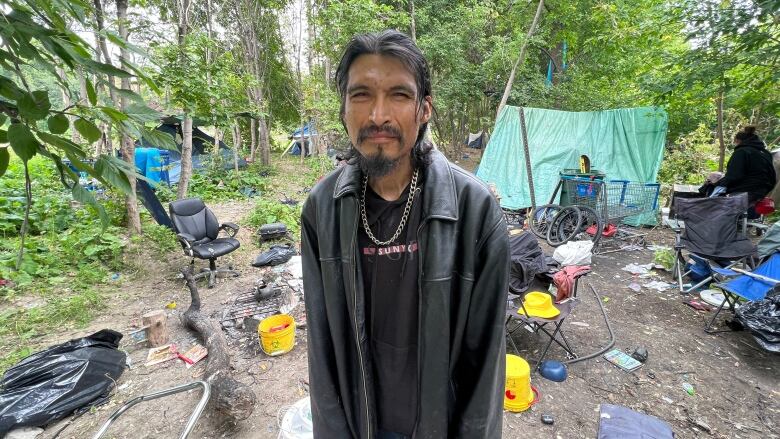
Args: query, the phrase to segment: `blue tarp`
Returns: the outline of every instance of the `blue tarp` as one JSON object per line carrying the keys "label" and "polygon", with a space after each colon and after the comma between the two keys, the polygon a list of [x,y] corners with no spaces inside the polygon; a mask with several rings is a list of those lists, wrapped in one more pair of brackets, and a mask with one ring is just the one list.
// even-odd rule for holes
{"label": "blue tarp", "polygon": [[168,175],[168,155],[163,151],[156,148],[136,148],[135,153],[135,163],[139,173],[145,176],[155,184],[153,186],[162,181],[169,184]]}

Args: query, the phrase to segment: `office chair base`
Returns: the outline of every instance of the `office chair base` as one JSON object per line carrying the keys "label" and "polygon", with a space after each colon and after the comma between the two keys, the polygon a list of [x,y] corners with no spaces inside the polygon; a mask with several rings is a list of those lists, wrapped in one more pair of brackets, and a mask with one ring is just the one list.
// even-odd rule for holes
{"label": "office chair base", "polygon": [[[208,278],[208,288],[213,288],[216,282],[217,277],[225,277],[229,276],[236,277],[240,276],[240,273],[234,270],[232,264],[230,264],[225,267],[217,267],[215,260],[210,260],[209,268],[202,268],[193,278],[197,280],[204,278]],[[194,266],[194,258],[191,262],[191,273]]]}

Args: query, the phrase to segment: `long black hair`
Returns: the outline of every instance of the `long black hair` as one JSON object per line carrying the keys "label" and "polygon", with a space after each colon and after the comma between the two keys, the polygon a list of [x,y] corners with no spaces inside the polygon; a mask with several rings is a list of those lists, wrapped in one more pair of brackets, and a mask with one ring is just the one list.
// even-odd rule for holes
{"label": "long black hair", "polygon": [[[349,69],[354,61],[362,55],[379,55],[392,57],[398,59],[408,70],[414,76],[417,90],[417,112],[421,110],[426,98],[432,95],[430,74],[427,61],[420,50],[408,35],[396,30],[386,30],[376,33],[368,33],[355,35],[347,45],[337,68],[335,75],[336,84],[340,97],[340,118],[346,132],[346,126],[344,121],[346,94],[349,78]],[[432,143],[425,139],[428,121],[420,125],[412,152],[412,163],[415,168],[428,166],[431,160]],[[347,159],[356,158],[359,153],[352,144]]]}

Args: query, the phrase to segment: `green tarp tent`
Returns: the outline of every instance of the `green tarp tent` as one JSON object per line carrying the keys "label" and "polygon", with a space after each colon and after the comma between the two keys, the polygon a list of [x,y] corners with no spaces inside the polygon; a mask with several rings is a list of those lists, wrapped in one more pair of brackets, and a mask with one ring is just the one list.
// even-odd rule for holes
{"label": "green tarp tent", "polygon": [[[589,156],[592,168],[604,172],[608,178],[641,182],[655,182],[662,161],[668,122],[667,114],[662,109],[653,107],[641,107],[591,112],[571,112],[533,108],[524,108],[531,167],[537,205],[546,204],[555,189],[561,170],[579,168],[579,156],[583,154]],[[485,182],[495,184],[501,196],[502,207],[510,210],[532,206],[520,127],[520,107],[506,106],[500,116],[482,158],[476,176]],[[649,215],[641,218],[641,223],[652,224],[656,221]]]}

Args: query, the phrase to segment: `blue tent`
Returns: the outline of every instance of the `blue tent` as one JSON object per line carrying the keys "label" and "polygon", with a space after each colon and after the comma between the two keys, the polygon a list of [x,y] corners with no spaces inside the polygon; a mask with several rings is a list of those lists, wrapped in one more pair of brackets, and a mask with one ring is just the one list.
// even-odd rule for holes
{"label": "blue tent", "polygon": [[[136,142],[136,165],[142,174],[156,182],[162,181],[170,185],[178,183],[181,171],[181,152],[182,146],[180,141],[182,137],[181,122],[177,117],[168,117],[155,130],[169,134],[176,140],[177,151],[170,151],[159,148],[149,140],[144,138]],[[205,165],[203,158],[213,150],[215,139],[193,125],[192,158],[192,165],[194,172],[203,169]],[[224,142],[219,141],[219,152],[225,169],[233,168],[233,153]],[[246,166],[246,161],[240,157],[238,166],[242,168]],[[152,172],[151,176],[145,172]],[[154,150],[149,152],[144,150]]]}
{"label": "blue tent", "polygon": [[[300,127],[293,131],[288,138],[291,139],[291,143],[287,148],[289,155],[300,155],[301,151],[301,142],[304,137],[306,138],[307,152],[307,156],[311,154],[311,152],[307,146],[310,145],[311,137],[319,135],[312,122],[308,122],[302,129]],[[303,131],[303,137],[301,134]]]}

